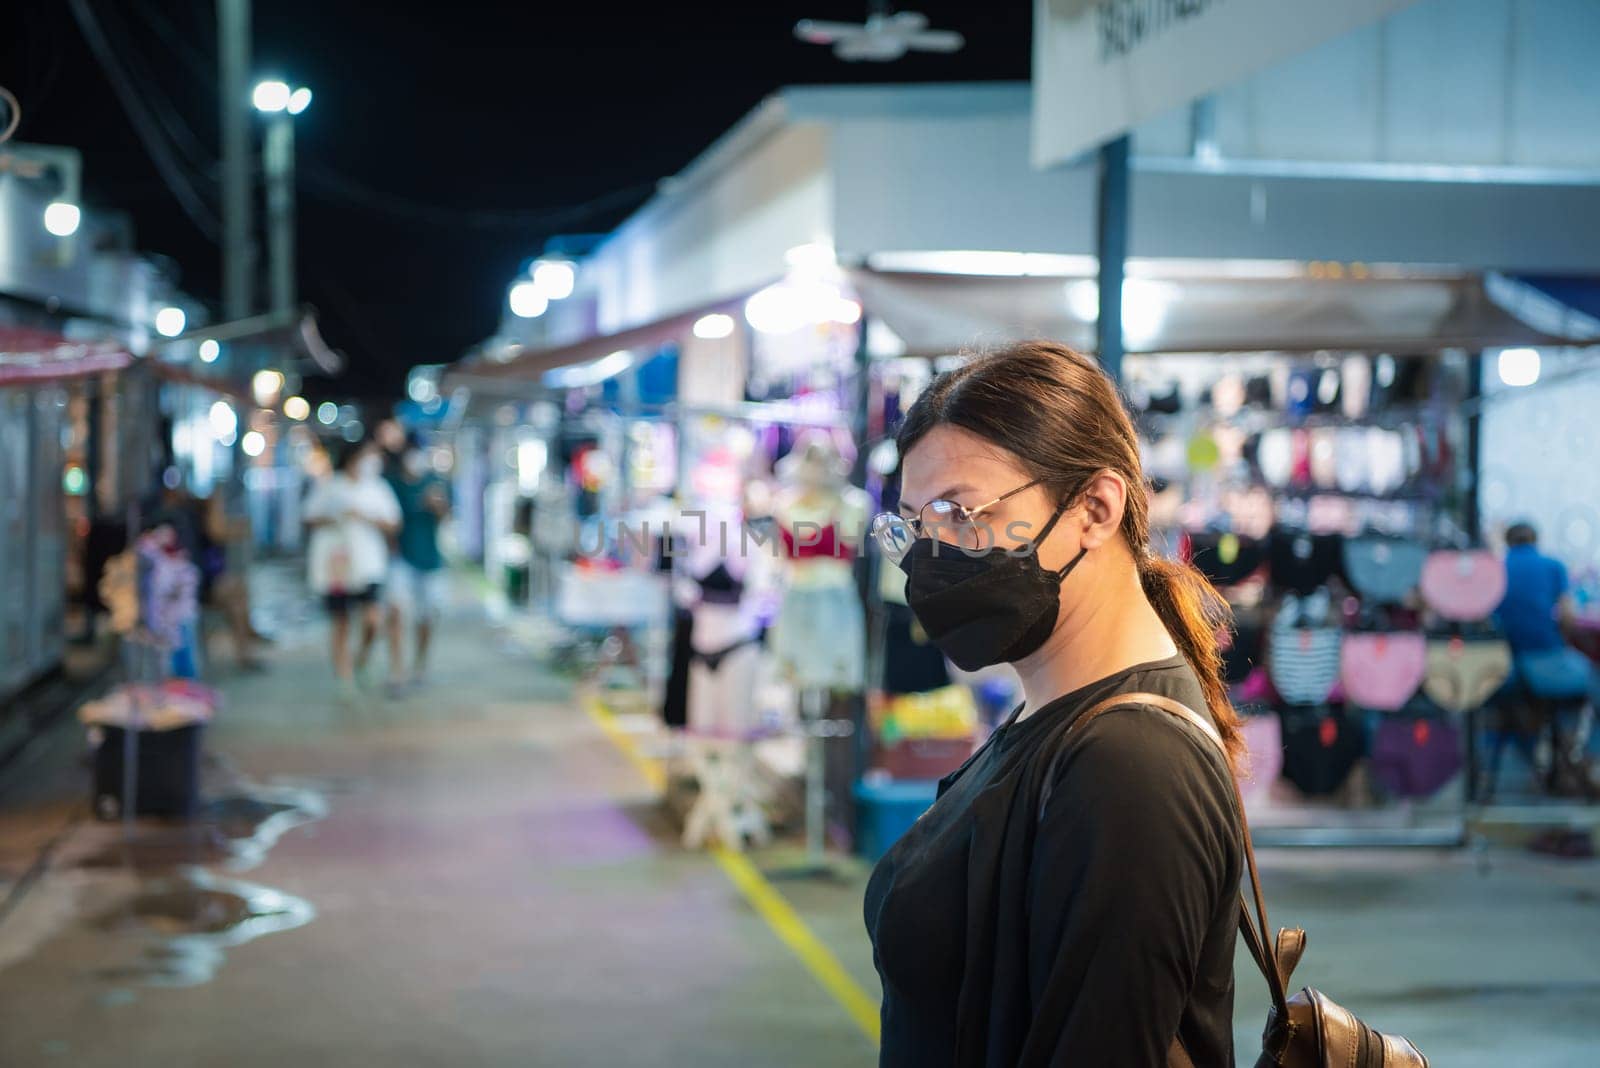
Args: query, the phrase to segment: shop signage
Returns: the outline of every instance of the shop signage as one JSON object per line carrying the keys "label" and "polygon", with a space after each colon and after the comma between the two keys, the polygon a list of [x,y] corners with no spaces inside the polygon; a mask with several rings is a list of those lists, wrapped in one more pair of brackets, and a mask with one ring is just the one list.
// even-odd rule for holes
{"label": "shop signage", "polygon": [[1408,0],[1035,0],[1033,157],[1036,167],[1059,165],[1155,117],[1415,2]]}

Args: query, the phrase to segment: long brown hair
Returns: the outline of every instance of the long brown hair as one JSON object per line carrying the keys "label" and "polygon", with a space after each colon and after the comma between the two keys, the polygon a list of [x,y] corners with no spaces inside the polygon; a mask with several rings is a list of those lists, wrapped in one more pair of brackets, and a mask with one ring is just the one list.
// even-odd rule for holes
{"label": "long brown hair", "polygon": [[910,408],[896,436],[902,457],[936,425],[958,426],[1012,452],[1031,476],[1053,489],[1058,504],[1067,504],[1100,472],[1115,471],[1130,487],[1120,530],[1135,558],[1143,590],[1203,688],[1210,711],[1236,768],[1244,750],[1237,714],[1227,695],[1218,633],[1233,623],[1229,605],[1197,569],[1150,552],[1148,502],[1136,431],[1113,383],[1091,359],[1053,341],[1029,341],[977,356],[960,367],[937,377]]}

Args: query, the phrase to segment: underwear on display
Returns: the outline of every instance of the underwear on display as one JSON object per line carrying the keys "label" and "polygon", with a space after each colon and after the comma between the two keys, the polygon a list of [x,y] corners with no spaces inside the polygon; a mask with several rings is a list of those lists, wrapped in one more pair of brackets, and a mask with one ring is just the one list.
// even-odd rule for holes
{"label": "underwear on display", "polygon": [[1418,692],[1427,670],[1427,639],[1420,632],[1345,633],[1341,648],[1340,677],[1347,701],[1368,710],[1392,712],[1403,708]]}
{"label": "underwear on display", "polygon": [[1309,595],[1341,573],[1343,537],[1337,534],[1316,534],[1281,529],[1273,530],[1269,538],[1268,552],[1273,583],[1280,588],[1299,595]]}
{"label": "underwear on display", "polygon": [[1504,564],[1496,555],[1486,550],[1440,550],[1429,554],[1424,564],[1419,584],[1424,602],[1443,619],[1453,622],[1479,622],[1487,619],[1503,599],[1507,582]]}
{"label": "underwear on display", "polygon": [[1282,710],[1284,758],[1283,775],[1307,796],[1321,796],[1333,793],[1343,786],[1356,764],[1366,752],[1366,731],[1359,719],[1340,711],[1331,711],[1303,706],[1291,706]]}
{"label": "underwear on display", "polygon": [[1416,799],[1430,797],[1455,777],[1462,767],[1462,740],[1460,730],[1445,719],[1385,717],[1374,732],[1370,758],[1374,780],[1387,792],[1395,797]]}
{"label": "underwear on display", "polygon": [[1428,698],[1445,710],[1459,713],[1479,708],[1495,694],[1511,675],[1513,664],[1509,645],[1502,639],[1471,639],[1453,637],[1428,640],[1427,669],[1422,688]]}
{"label": "underwear on display", "polygon": [[1368,534],[1346,540],[1343,544],[1343,558],[1344,572],[1354,590],[1364,598],[1377,604],[1396,604],[1404,602],[1418,586],[1429,551],[1418,542],[1374,534]]}

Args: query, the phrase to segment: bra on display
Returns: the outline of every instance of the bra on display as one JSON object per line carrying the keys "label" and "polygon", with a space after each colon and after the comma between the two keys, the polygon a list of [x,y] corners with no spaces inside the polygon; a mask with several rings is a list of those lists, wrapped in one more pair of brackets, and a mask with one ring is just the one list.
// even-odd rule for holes
{"label": "bra on display", "polygon": [[1293,451],[1291,431],[1281,428],[1264,430],[1259,436],[1254,447],[1254,458],[1263,480],[1270,486],[1281,489],[1289,485],[1293,469]]}
{"label": "bra on display", "polygon": [[1365,416],[1370,402],[1373,377],[1373,362],[1365,355],[1352,355],[1345,358],[1340,365],[1340,375],[1341,379],[1340,400],[1342,414],[1349,419],[1359,419]]}
{"label": "bra on display", "polygon": [[742,596],[743,583],[732,575],[724,563],[719,562],[711,571],[697,580],[700,591],[702,603],[730,605],[738,604]]}
{"label": "bra on display", "polygon": [[1306,431],[1309,444],[1309,473],[1312,484],[1321,489],[1333,489],[1339,486],[1340,468],[1347,458],[1340,456],[1339,443],[1340,430],[1332,427],[1317,427]]}
{"label": "bra on display", "polygon": [[1371,488],[1372,484],[1368,451],[1368,428],[1358,427],[1341,427],[1334,431],[1334,443],[1333,448],[1336,459],[1333,481],[1338,489],[1346,493],[1357,493]]}
{"label": "bra on display", "polygon": [[1427,643],[1424,634],[1413,632],[1346,633],[1342,641],[1340,676],[1346,699],[1356,705],[1370,710],[1390,712],[1403,708],[1419,690],[1427,670]]}
{"label": "bra on display", "polygon": [[1266,547],[1256,539],[1239,536],[1231,533],[1191,532],[1189,536],[1190,562],[1216,586],[1223,587],[1235,585],[1253,575],[1266,561]]}
{"label": "bra on display", "polygon": [[1440,617],[1453,622],[1477,622],[1487,619],[1500,604],[1506,590],[1506,574],[1502,560],[1487,550],[1440,550],[1430,554],[1424,564],[1419,583],[1424,601]]}
{"label": "bra on display", "polygon": [[1221,461],[1221,450],[1215,437],[1209,429],[1202,429],[1193,435],[1189,440],[1186,447],[1186,458],[1189,469],[1193,472],[1215,471]]}
{"label": "bra on display", "polygon": [[1402,798],[1425,798],[1433,795],[1456,775],[1462,766],[1462,735],[1455,725],[1443,719],[1387,717],[1375,729],[1371,749],[1371,764],[1374,780],[1390,795]]}
{"label": "bra on display", "polygon": [[1319,712],[1309,708],[1287,708],[1282,711],[1283,753],[1283,775],[1307,796],[1322,796],[1335,792],[1345,783],[1355,765],[1366,752],[1366,731],[1359,718],[1336,711]]}
{"label": "bra on display", "polygon": [[1272,580],[1276,586],[1300,595],[1311,594],[1340,572],[1342,561],[1342,536],[1337,534],[1314,534],[1277,528],[1270,535],[1268,548]]}
{"label": "bra on display", "polygon": [[786,555],[791,559],[799,560],[819,558],[835,558],[848,561],[854,557],[853,547],[839,538],[837,523],[831,523],[824,525],[804,525],[804,541],[798,540],[792,530],[786,526],[779,528]]}
{"label": "bra on display", "polygon": [[1395,604],[1404,602],[1419,582],[1429,552],[1424,546],[1408,540],[1377,535],[1365,535],[1347,540],[1343,543],[1344,574],[1358,594],[1378,604]]}
{"label": "bra on display", "polygon": [[1427,666],[1422,689],[1427,697],[1445,710],[1459,713],[1479,708],[1495,694],[1510,676],[1512,669],[1512,658],[1509,645],[1501,639],[1466,639],[1455,637],[1446,639],[1429,639],[1427,646]]}
{"label": "bra on display", "polygon": [[1287,597],[1273,624],[1269,672],[1272,684],[1285,702],[1296,705],[1318,705],[1327,701],[1339,680],[1342,633],[1337,627],[1326,625],[1327,597],[1323,595],[1302,599]]}

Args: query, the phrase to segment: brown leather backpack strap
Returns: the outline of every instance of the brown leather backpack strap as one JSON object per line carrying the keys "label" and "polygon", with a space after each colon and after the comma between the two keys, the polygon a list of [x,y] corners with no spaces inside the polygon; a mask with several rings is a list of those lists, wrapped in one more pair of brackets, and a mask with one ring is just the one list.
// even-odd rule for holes
{"label": "brown leather backpack strap", "polygon": [[[1276,944],[1272,937],[1243,801],[1231,772],[1229,776],[1230,790],[1242,832],[1244,852],[1256,907],[1256,915],[1253,919],[1242,890],[1239,897],[1240,929],[1251,955],[1266,980],[1279,1020],[1288,1020],[1286,983],[1277,958]],[[1229,763],[1222,738],[1209,718],[1201,715],[1182,703],[1162,695],[1141,692],[1119,694],[1099,702],[1079,715],[1068,729],[1069,734],[1085,726],[1095,718],[1114,708],[1145,706],[1154,707],[1190,723],[1215,745],[1223,755],[1225,766]],[[1053,778],[1053,774],[1045,780],[1047,790]]]}

